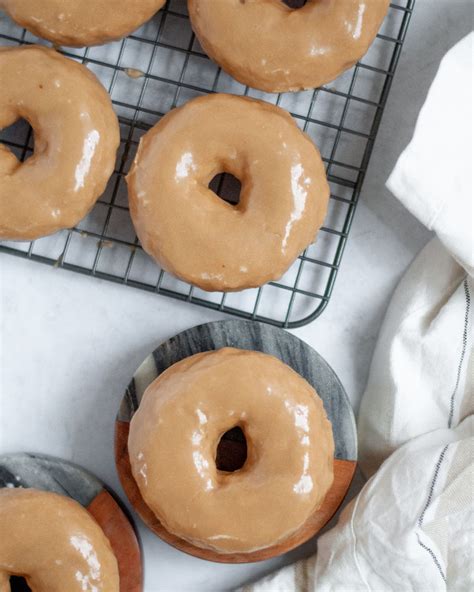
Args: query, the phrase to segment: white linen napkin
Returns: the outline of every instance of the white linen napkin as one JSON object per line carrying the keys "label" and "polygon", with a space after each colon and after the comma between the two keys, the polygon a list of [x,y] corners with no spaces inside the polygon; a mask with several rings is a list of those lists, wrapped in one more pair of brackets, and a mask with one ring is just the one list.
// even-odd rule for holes
{"label": "white linen napkin", "polygon": [[343,511],[336,527],[318,539],[318,555],[286,568],[243,590],[255,592],[357,592],[425,592],[474,590],[474,359],[472,339],[474,281],[473,277],[472,112],[472,50],[473,34],[451,49],[443,60],[418,121],[413,139],[400,158],[388,182],[393,193],[413,214],[438,235],[419,254],[400,283],[393,297],[376,346],[366,391],[362,399],[359,420],[360,462],[365,473],[372,476],[357,497]]}
{"label": "white linen napkin", "polygon": [[449,252],[471,276],[474,271],[473,197],[473,50],[474,34],[471,33],[450,50],[443,59],[426,101],[419,115],[413,139],[400,157],[395,168],[386,185],[404,206],[429,229],[434,231]]}
{"label": "white linen napkin", "polygon": [[465,414],[473,412],[472,385],[467,389],[465,384],[472,346],[472,326],[474,255],[472,153],[473,76],[472,71],[474,34],[472,33],[448,52],[443,60],[418,119],[413,139],[401,156],[387,184],[396,197],[427,226],[435,231],[437,236],[417,257],[395,292],[382,327],[374,354],[368,384],[361,403],[359,418],[359,438],[361,466],[369,476],[391,452],[414,437],[438,428],[455,426]]}
{"label": "white linen napkin", "polygon": [[473,281],[446,251],[436,237],[419,254],[398,286],[390,304],[376,345],[366,390],[361,402],[358,424],[360,465],[366,476],[372,475],[392,452],[411,439],[436,429],[456,426],[459,421],[474,411],[472,384],[468,384],[468,378],[472,376],[472,313],[474,293]]}
{"label": "white linen napkin", "polygon": [[395,452],[365,486],[359,495],[342,512],[337,526],[319,539],[317,555],[289,566],[256,584],[244,587],[243,592],[306,592],[310,591],[325,592],[441,592],[468,591],[473,589],[472,548],[474,509],[472,502],[472,488],[474,480],[474,467],[472,461],[472,447],[474,419],[471,415],[455,429],[436,430],[415,439]]}

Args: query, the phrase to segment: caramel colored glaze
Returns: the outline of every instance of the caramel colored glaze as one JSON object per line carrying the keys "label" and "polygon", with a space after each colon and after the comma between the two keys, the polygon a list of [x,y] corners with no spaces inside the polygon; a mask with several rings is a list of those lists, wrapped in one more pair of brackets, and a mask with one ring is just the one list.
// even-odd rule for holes
{"label": "caramel colored glaze", "polygon": [[10,590],[8,582],[11,575],[24,577],[30,588],[36,592],[119,592],[119,579],[117,562],[107,538],[90,514],[76,502],[68,498],[53,493],[29,489],[1,489],[0,497],[0,591],[5,592]]}
{"label": "caramel colored glaze", "polygon": [[219,553],[211,549],[204,549],[168,532],[146,504],[131,473],[130,460],[128,450],[129,422],[117,420],[115,427],[115,448],[116,464],[121,483],[129,500],[133,507],[151,531],[167,543],[184,552],[205,560],[223,563],[245,563],[261,561],[282,555],[303,544],[319,532],[329,521],[333,517],[347,493],[356,468],[356,462],[334,459],[334,481],[322,504],[305,522],[300,528],[283,541],[269,547],[248,553]]}
{"label": "caramel colored glaze", "polygon": [[0,239],[31,240],[74,225],[84,217],[104,190],[113,169],[120,138],[118,121],[107,93],[95,76],[84,66],[60,55],[53,50],[38,46],[0,49],[0,130],[23,118],[31,124],[34,132],[34,153],[22,164],[6,146],[0,145]]}
{"label": "caramel colored glaze", "polygon": [[[239,290],[260,285],[280,277],[303,250],[313,241],[326,213],[329,195],[329,188],[319,152],[308,137],[300,130],[289,114],[280,108],[261,101],[230,95],[216,94],[195,99],[169,113],[142,137],[134,163],[128,178],[130,209],[136,231],[145,250],[172,274],[205,290]],[[219,198],[207,185],[220,172],[230,172],[242,182],[239,205],[233,206]]]}
{"label": "caramel colored glaze", "polygon": [[[304,379],[279,360],[266,354],[229,348],[197,354],[175,364],[159,376],[148,388],[131,422],[128,445],[133,476],[146,503],[167,530],[197,546],[225,553],[253,551],[271,546],[291,536],[322,503],[333,481],[333,460],[334,446],[331,426],[326,416],[321,399]],[[247,441],[247,460],[240,470],[230,473],[219,471],[215,464],[216,450],[222,434],[236,426],[241,426]]]}
{"label": "caramel colored glaze", "polygon": [[388,10],[390,0],[310,0],[300,9],[291,9],[281,0],[189,0],[188,5],[192,26],[203,48],[210,57],[241,83],[268,92],[286,92],[318,87],[331,81],[356,63],[367,51],[375,37]]}
{"label": "caramel colored glaze", "polygon": [[97,45],[126,36],[151,18],[164,4],[166,0],[5,0],[0,0],[0,7],[6,11],[14,21],[34,34],[58,45],[62,45],[79,47]]}

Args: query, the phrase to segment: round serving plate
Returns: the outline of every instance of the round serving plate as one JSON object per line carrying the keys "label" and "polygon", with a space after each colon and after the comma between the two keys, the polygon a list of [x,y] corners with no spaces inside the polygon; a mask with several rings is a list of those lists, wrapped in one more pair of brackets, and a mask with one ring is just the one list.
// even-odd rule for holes
{"label": "round serving plate", "polygon": [[63,495],[73,499],[83,506],[95,519],[109,540],[117,560],[120,578],[120,592],[141,592],[143,588],[143,576],[140,546],[132,524],[107,487],[96,477],[81,467],[64,460],[39,454],[25,453],[0,455],[0,488],[33,488]]}
{"label": "round serving plate", "polygon": [[[125,392],[116,420],[115,433],[115,450],[116,464],[122,485],[132,505],[145,523],[160,538],[184,552],[210,561],[230,563],[240,563],[260,561],[283,554],[309,540],[331,519],[345,498],[354,474],[357,462],[357,435],[354,415],[349,400],[341,383],[332,369],[316,351],[295,336],[278,328],[250,321],[226,320],[201,325],[185,331],[161,344],[148,356],[137,370]],[[128,438],[130,422],[139,405],[145,390],[162,372],[177,362],[194,354],[223,348],[230,347],[263,352],[275,356],[291,367],[308,381],[315,389],[323,401],[326,412],[332,424],[335,444],[334,471],[334,482],[321,507],[292,535],[279,544],[249,553],[236,553],[228,554],[198,547],[168,532],[146,504],[132,475],[128,451]]]}

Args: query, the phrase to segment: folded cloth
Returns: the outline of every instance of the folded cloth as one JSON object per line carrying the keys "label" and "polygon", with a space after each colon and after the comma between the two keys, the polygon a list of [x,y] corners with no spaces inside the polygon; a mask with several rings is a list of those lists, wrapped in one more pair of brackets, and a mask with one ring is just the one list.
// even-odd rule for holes
{"label": "folded cloth", "polygon": [[429,229],[434,230],[445,247],[471,276],[474,271],[473,194],[472,176],[473,154],[473,52],[474,34],[471,33],[445,55],[418,119],[413,139],[400,158],[386,185],[409,211]]}
{"label": "folded cloth", "polygon": [[452,49],[443,60],[418,121],[412,141],[400,158],[388,182],[389,188],[407,208],[438,235],[419,254],[397,288],[383,324],[373,358],[368,384],[362,400],[358,422],[361,466],[367,475],[373,475],[356,498],[343,511],[336,526],[318,540],[318,555],[288,567],[244,590],[255,592],[359,592],[425,592],[474,590],[474,359],[472,337],[474,284],[473,279],[472,132],[472,34]]}
{"label": "folded cloth", "polygon": [[436,429],[455,426],[461,419],[474,412],[472,377],[472,310],[474,306],[474,282],[446,251],[436,237],[419,254],[398,286],[390,304],[376,345],[366,390],[361,402],[358,425],[360,465],[366,476],[372,475],[389,455],[401,445],[420,435]]}
{"label": "folded cloth", "polygon": [[[472,280],[474,252],[472,158],[472,70],[474,33],[472,33],[448,52],[442,61],[418,120],[413,139],[401,156],[387,184],[397,198],[426,225],[436,231],[437,236],[416,259],[395,292],[380,333],[373,358],[367,389],[362,399],[359,417],[359,438],[361,467],[369,476],[392,451],[412,438],[437,428],[453,426],[468,413],[473,413],[472,385],[465,385],[472,347],[472,300],[474,292]],[[452,90],[455,86],[457,91],[453,100]]]}

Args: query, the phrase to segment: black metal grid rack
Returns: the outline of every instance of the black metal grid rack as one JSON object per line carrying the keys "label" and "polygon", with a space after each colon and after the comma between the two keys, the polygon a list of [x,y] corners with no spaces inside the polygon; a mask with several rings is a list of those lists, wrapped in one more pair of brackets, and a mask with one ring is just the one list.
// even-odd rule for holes
{"label": "black metal grid rack", "polygon": [[[2,242],[0,251],[66,269],[164,295],[242,317],[289,328],[301,326],[314,320],[325,308],[333,290],[364,178],[406,34],[415,0],[397,0],[392,4],[381,30],[368,53],[359,64],[327,86],[299,93],[267,94],[240,85],[207,58],[192,33],[184,0],[168,0],[165,7],[153,19],[127,38],[104,46],[81,49],[62,48],[63,53],[86,64],[100,79],[111,95],[121,126],[121,143],[115,171],[104,194],[91,212],[77,227],[28,243]],[[128,214],[127,197],[124,178],[131,164],[139,139],[163,114],[193,97],[211,92],[229,92],[260,98],[279,105],[292,113],[300,127],[310,135],[321,151],[331,186],[330,206],[325,225],[319,233],[316,242],[308,248],[278,282],[272,282],[258,289],[226,294],[205,292],[181,282],[159,268],[141,249]],[[22,161],[32,153],[34,140],[30,126],[22,121],[2,131],[0,138]],[[45,43],[14,24],[0,13],[0,44]],[[221,191],[225,193],[225,180]]]}

